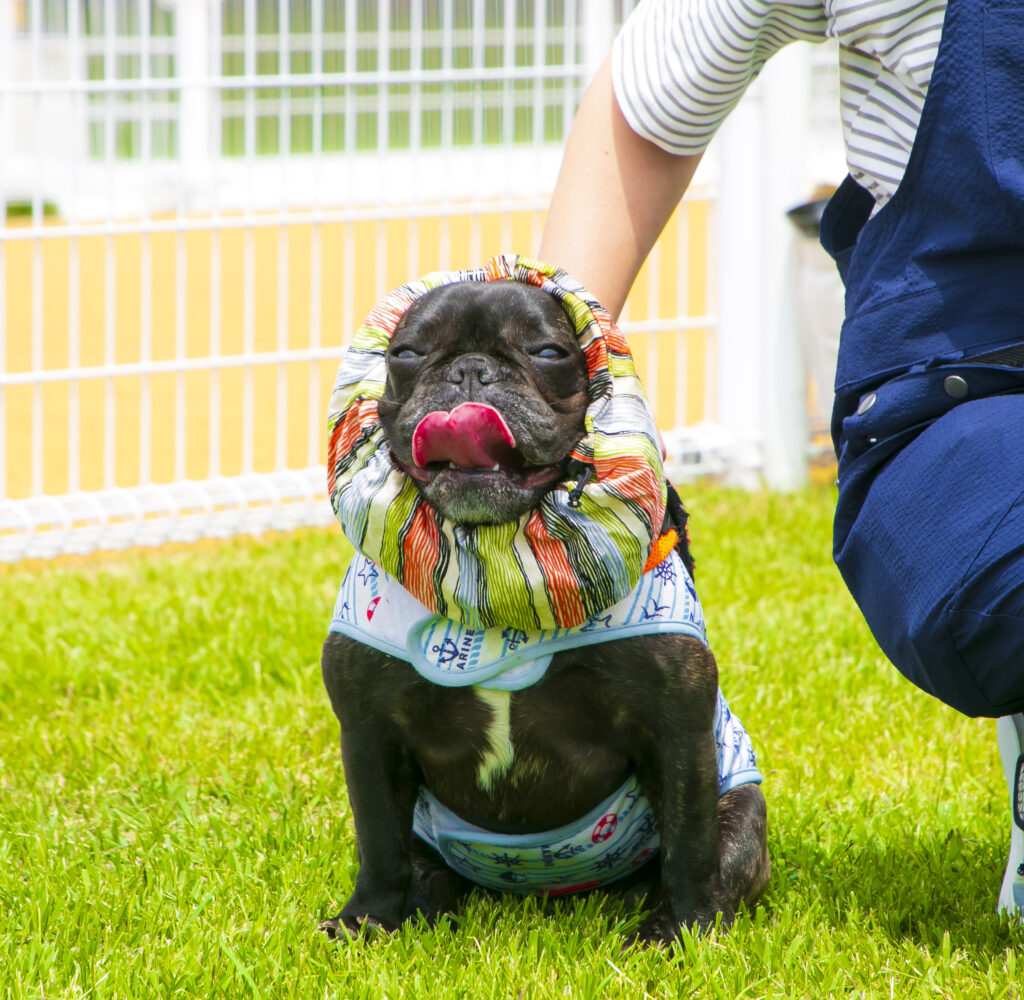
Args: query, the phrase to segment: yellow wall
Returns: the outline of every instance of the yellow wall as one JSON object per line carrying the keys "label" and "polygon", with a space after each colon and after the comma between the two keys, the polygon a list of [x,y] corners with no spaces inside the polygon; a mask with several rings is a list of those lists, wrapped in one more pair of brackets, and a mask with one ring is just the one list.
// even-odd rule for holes
{"label": "yellow wall", "polygon": [[[537,245],[543,217],[537,212],[507,214],[377,222],[276,225],[249,229],[201,228],[188,232],[70,238],[60,234],[38,241],[0,241],[0,274],[6,273],[6,371],[15,373],[33,368],[33,329],[42,330],[42,367],[62,368],[70,364],[72,315],[79,316],[78,365],[106,364],[108,331],[113,340],[113,361],[124,363],[142,360],[144,326],[151,326],[150,359],[174,359],[180,330],[187,359],[210,354],[212,266],[219,260],[219,354],[241,353],[247,347],[246,287],[254,288],[248,326],[254,351],[278,348],[278,296],[283,287],[287,298],[284,344],[293,350],[310,347],[312,266],[320,260],[321,344],[338,349],[384,291],[432,269],[476,266],[497,252],[529,252]],[[189,479],[243,472],[243,421],[247,376],[239,369],[93,379],[78,383],[78,407],[67,382],[6,389],[6,433],[1,437],[9,497],[22,498],[33,492],[32,440],[42,434],[42,491],[60,494],[75,486],[69,480],[70,441],[77,432],[81,490],[139,485],[143,384],[148,380],[151,403],[151,481],[170,482],[180,460]],[[280,447],[290,468],[310,465],[310,411],[317,415],[316,463],[324,461],[323,416],[337,360],[330,361],[257,367],[251,375],[252,420],[256,429],[252,470],[272,471]],[[625,314],[633,321],[677,315],[677,275],[685,274],[688,290],[687,315],[700,316],[713,307],[706,300],[709,202],[687,201],[662,237],[654,302],[647,269],[639,277]],[[664,428],[701,419],[705,409],[706,330],[670,331],[632,337],[638,369],[657,405],[659,422]],[[220,384],[220,449],[211,463],[211,387]],[[675,413],[678,351],[687,351],[685,413]],[[105,481],[104,444],[108,418],[114,426],[113,481]],[[176,438],[179,393],[184,402],[185,432],[181,443]],[[287,409],[287,434],[277,441],[277,407]],[[281,241],[286,245],[287,276],[280,277]],[[187,315],[177,317],[181,286]],[[143,288],[149,286],[149,307],[144,313]],[[74,408],[77,431],[68,425]]]}

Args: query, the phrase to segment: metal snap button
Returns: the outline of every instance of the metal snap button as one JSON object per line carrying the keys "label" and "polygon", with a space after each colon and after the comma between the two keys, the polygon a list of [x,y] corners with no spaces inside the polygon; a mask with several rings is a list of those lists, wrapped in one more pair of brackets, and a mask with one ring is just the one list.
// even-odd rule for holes
{"label": "metal snap button", "polygon": [[946,393],[953,399],[963,399],[968,395],[969,389],[967,381],[961,375],[951,375],[944,379],[943,386]]}
{"label": "metal snap button", "polygon": [[856,411],[858,415],[863,415],[870,410],[877,400],[877,394],[873,392],[862,397]]}

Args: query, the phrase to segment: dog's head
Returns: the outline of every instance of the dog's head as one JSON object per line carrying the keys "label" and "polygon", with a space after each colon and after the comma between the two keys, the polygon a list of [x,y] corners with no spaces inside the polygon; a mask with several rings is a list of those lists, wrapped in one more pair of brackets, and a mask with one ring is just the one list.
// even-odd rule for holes
{"label": "dog's head", "polygon": [[517,520],[564,477],[568,456],[585,431],[584,421],[588,399],[586,362],[570,320],[555,298],[538,288],[518,282],[460,283],[438,287],[414,301],[395,329],[387,353],[387,386],[377,408],[395,462],[411,477],[429,504],[455,523],[498,524]]}
{"label": "dog's head", "polygon": [[338,368],[328,411],[328,486],[332,506],[350,542],[434,613],[475,627],[570,628],[624,598],[636,584],[664,522],[666,489],[657,429],[635,372],[628,344],[596,300],[563,270],[519,255],[503,255],[472,271],[438,272],[394,289],[370,311]]}

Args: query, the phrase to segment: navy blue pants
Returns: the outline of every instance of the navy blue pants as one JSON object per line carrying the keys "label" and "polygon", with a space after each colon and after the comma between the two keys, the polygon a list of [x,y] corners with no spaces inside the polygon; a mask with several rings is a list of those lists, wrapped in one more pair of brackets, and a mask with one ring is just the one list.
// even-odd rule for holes
{"label": "navy blue pants", "polygon": [[[876,471],[850,523],[837,540],[836,560],[883,650],[910,680],[960,711],[971,716],[999,716],[1024,710],[1024,393],[964,401],[931,423]],[[843,517],[843,492],[841,488],[837,524]]]}

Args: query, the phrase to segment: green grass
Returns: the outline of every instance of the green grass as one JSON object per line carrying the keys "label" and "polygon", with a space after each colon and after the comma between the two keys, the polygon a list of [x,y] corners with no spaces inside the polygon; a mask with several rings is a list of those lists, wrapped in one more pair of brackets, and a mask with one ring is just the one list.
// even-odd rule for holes
{"label": "green grass", "polygon": [[338,997],[603,998],[890,996],[902,997],[1021,996],[1023,933],[994,915],[1009,822],[991,722],[963,719],[905,683],[878,653],[829,561],[831,492],[820,489],[792,496],[752,495],[700,486],[686,488],[700,588],[725,694],[752,734],[766,778],[774,875],[763,905],[725,934],[681,942],[672,952],[619,950],[640,915],[603,895],[544,908],[535,900],[472,898],[459,927],[411,928],[371,945],[335,946],[314,930],[347,897],[356,869],[353,834],[337,753],[337,731],[319,677],[318,652],[348,551],[336,531],[310,532],[182,550],[0,571],[0,998]]}
{"label": "green grass", "polygon": [[[35,210],[32,202],[28,200],[12,200],[4,202],[5,219],[32,219]],[[49,201],[44,201],[40,204],[43,218],[52,218],[58,214],[56,204]]]}

